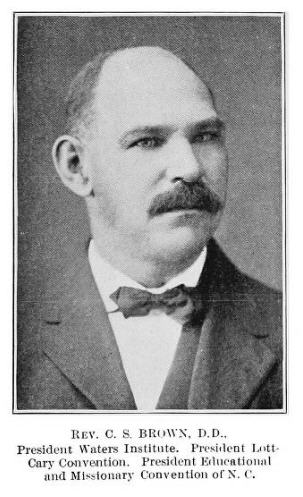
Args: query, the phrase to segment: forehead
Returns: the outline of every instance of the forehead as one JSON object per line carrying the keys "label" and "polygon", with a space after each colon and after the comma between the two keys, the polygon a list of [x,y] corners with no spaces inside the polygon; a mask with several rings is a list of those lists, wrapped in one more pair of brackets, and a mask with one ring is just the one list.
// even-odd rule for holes
{"label": "forehead", "polygon": [[215,111],[210,93],[205,84],[179,59],[172,54],[163,50],[154,50],[145,48],[119,53],[107,60],[103,66],[102,73],[95,91],[95,107],[97,119],[97,126],[104,131],[119,133],[136,126],[181,126],[217,116]]}

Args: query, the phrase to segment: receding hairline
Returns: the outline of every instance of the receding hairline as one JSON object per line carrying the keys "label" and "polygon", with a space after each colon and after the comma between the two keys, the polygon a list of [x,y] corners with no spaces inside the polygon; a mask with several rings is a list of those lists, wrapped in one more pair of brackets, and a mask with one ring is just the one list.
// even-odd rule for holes
{"label": "receding hairline", "polygon": [[208,90],[214,106],[215,106],[214,95],[209,87],[201,78],[197,70],[182,57],[180,55],[159,46],[138,46],[134,47],[128,47],[99,52],[96,56],[85,64],[71,81],[65,101],[66,120],[65,123],[65,133],[80,137],[86,134],[90,125],[94,118],[94,103],[95,91],[101,78],[103,69],[107,62],[126,53],[130,54],[140,51],[144,54],[144,52],[158,54],[175,60],[185,65],[200,81]]}

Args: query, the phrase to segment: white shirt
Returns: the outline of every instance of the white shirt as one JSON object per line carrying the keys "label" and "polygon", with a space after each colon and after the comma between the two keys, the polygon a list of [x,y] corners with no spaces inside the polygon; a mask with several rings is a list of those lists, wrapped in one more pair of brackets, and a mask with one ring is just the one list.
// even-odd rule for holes
{"label": "white shirt", "polygon": [[88,258],[96,284],[107,311],[120,353],[123,365],[138,408],[140,410],[153,410],[156,406],[175,354],[182,328],[181,324],[160,310],[153,310],[147,316],[131,317],[125,319],[121,311],[115,312],[118,308],[116,304],[109,296],[120,287],[125,286],[146,290],[151,293],[158,294],[182,284],[191,287],[196,287],[206,259],[206,246],[195,262],[184,271],[159,288],[146,288],[141,285],[116,269],[100,256],[92,239],[89,247]]}

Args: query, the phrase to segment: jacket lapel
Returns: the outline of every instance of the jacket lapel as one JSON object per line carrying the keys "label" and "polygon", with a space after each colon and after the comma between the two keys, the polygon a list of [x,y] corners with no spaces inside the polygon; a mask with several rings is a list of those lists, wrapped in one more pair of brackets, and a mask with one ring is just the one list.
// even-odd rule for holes
{"label": "jacket lapel", "polygon": [[201,286],[202,297],[207,295],[209,309],[203,323],[195,361],[189,395],[188,404],[188,409],[244,409],[250,402],[276,363],[277,358],[265,342],[269,332],[265,330],[257,299],[262,297],[249,292],[244,286],[234,267],[212,239],[208,248],[208,259],[201,279],[203,287]]}
{"label": "jacket lapel", "polygon": [[94,282],[87,259],[83,257],[84,261],[81,267],[73,271],[74,275],[65,276],[64,280],[71,282],[61,295],[61,303],[54,302],[51,298],[48,302],[47,309],[44,315],[43,338],[43,350],[71,382],[96,408],[102,410],[117,409],[136,409],[135,402],[125,374],[119,352],[104,306]]}
{"label": "jacket lapel", "polygon": [[189,409],[242,409],[248,406],[258,389],[264,381],[276,362],[276,357],[264,342],[264,336],[259,337],[254,335],[246,329],[235,309],[232,310],[233,316],[225,316],[222,320],[222,310],[212,309],[202,327],[199,346],[194,367],[188,405]]}

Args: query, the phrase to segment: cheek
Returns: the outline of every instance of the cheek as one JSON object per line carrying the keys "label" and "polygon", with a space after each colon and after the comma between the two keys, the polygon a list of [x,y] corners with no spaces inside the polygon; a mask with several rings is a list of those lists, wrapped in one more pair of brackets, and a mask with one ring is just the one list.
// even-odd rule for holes
{"label": "cheek", "polygon": [[210,149],[205,151],[205,152],[201,158],[202,163],[204,167],[206,177],[210,184],[219,190],[224,190],[226,187],[228,175],[228,165],[227,154],[225,148],[214,149]]}
{"label": "cheek", "polygon": [[222,186],[222,188],[225,188],[227,183],[228,175],[228,165],[226,157],[221,157],[216,161],[214,169],[214,175],[216,183]]}
{"label": "cheek", "polygon": [[116,217],[127,219],[133,218],[133,224],[140,218],[147,216],[147,211],[150,204],[151,200],[155,194],[154,189],[159,177],[154,172],[158,168],[145,159],[143,161],[142,156],[138,157],[134,154],[118,153],[111,148],[98,145],[93,152],[90,158],[91,171],[93,182],[93,188],[98,199],[99,207],[107,211],[115,212]]}
{"label": "cheek", "polygon": [[146,186],[141,177],[133,177],[129,174],[120,175],[116,174],[111,171],[102,176],[98,175],[95,181],[95,195],[98,201],[100,213],[102,213],[110,220],[111,224],[120,225],[124,223],[129,226],[142,222],[142,217],[146,215],[147,207],[147,199]]}

